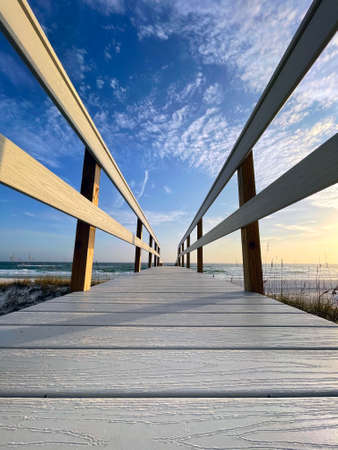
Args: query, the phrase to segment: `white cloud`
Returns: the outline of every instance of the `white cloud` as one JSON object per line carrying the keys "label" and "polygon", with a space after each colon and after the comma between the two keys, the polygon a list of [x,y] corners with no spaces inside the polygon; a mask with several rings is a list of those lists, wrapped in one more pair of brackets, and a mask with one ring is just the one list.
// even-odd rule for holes
{"label": "white cloud", "polygon": [[144,194],[147,183],[149,178],[149,174],[148,170],[145,170],[144,174],[144,178],[139,192],[138,195],[138,199],[142,198],[142,197]]}
{"label": "white cloud", "polygon": [[117,113],[117,111],[114,115],[115,122],[118,127],[119,128],[123,129],[127,129],[131,130],[135,128],[136,124],[135,120],[129,115],[125,113]]}
{"label": "white cloud", "polygon": [[46,100],[42,105],[42,109],[38,109],[31,103],[21,99],[17,102],[13,99],[0,95],[0,113],[2,129],[3,134],[14,141],[14,143],[44,164],[53,169],[60,167],[60,161],[66,154],[68,159],[73,157],[77,158],[83,153],[83,146],[80,140],[76,136],[72,129],[68,126],[64,118],[50,100]]}
{"label": "white cloud", "polygon": [[163,186],[164,191],[168,194],[171,194],[172,193],[172,189],[166,185]]}
{"label": "white cloud", "polygon": [[91,70],[90,66],[86,63],[85,58],[87,54],[87,50],[80,48],[72,47],[66,51],[62,62],[63,62],[67,72],[70,76],[70,77],[76,81],[81,82],[85,79],[86,72],[88,72]]}
{"label": "white cloud", "polygon": [[223,90],[219,83],[215,83],[215,84],[209,86],[205,91],[203,97],[204,102],[210,105],[217,105],[223,102]]}
{"label": "white cloud", "polygon": [[308,198],[308,201],[314,206],[321,208],[325,208],[338,210],[338,184],[336,184]]}
{"label": "white cloud", "polygon": [[27,211],[23,213],[25,214],[24,215],[28,216],[29,217],[35,217],[35,214]]}
{"label": "white cloud", "polygon": [[119,80],[115,78],[112,78],[110,82],[110,87],[112,88],[114,92],[114,96],[121,102],[123,102],[124,101],[126,97],[126,93],[127,89],[121,86],[120,85]]}
{"label": "white cloud", "polygon": [[101,78],[97,78],[96,80],[96,84],[98,89],[102,89],[104,85],[104,80]]}
{"label": "white cloud", "polygon": [[86,4],[94,9],[99,12],[107,16],[114,13],[123,13],[125,8],[123,0],[83,0]]}
{"label": "white cloud", "polygon": [[[144,1],[156,12],[148,17],[140,8],[136,9],[134,21],[140,39],[154,36],[160,39],[168,39],[170,35],[175,33],[181,37],[188,39],[193,53],[205,64],[227,65],[233,68],[234,74],[241,79],[249,88],[259,91],[263,89],[285,50],[303,16],[310,4],[310,0],[299,1],[295,0],[272,1],[266,0],[237,0],[235,9],[233,0],[217,0],[189,2],[178,0],[157,2],[152,0]],[[159,19],[165,17],[164,21]]]}
{"label": "white cloud", "polygon": [[[180,210],[175,210],[162,212],[160,211],[144,210],[145,214],[152,226],[156,226],[168,223],[180,223],[182,220],[185,224],[187,217],[187,212]],[[134,226],[136,223],[136,217],[134,213],[129,210],[112,209],[108,212],[114,219],[118,221],[125,226]]]}
{"label": "white cloud", "polygon": [[278,223],[273,225],[277,227],[288,231],[302,232],[309,233],[316,233],[317,231],[317,226],[302,225],[298,225],[290,224],[292,225]]}
{"label": "white cloud", "polygon": [[148,211],[150,210],[144,212],[152,225],[157,226],[166,223],[178,223],[183,220],[186,221],[187,213],[184,211],[180,210],[166,211],[168,212]]}

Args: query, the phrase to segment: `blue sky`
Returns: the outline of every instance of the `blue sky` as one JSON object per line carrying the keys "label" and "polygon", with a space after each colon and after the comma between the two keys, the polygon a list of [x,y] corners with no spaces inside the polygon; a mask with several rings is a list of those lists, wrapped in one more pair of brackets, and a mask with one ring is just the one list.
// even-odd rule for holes
{"label": "blue sky", "polygon": [[[177,244],[204,198],[311,2],[307,0],[244,1],[220,0],[57,0],[29,0],[32,8],[149,220],[161,243],[163,260],[174,260]],[[83,145],[3,36],[0,35],[0,131],[76,188],[80,187],[83,153]],[[257,189],[261,190],[337,131],[337,67],[338,41],[336,37],[328,46],[254,149]],[[264,259],[281,258],[290,262],[338,262],[337,218],[338,191],[337,185],[260,222]],[[0,185],[1,233],[3,240],[0,251],[0,259],[5,260],[10,256],[48,260],[71,260],[76,220]],[[103,174],[99,206],[134,232],[136,225],[135,217],[107,177]],[[98,261],[132,261],[134,248],[98,231],[95,256]],[[236,176],[234,177],[205,217],[205,230],[209,229],[238,207]],[[205,260],[217,262],[241,262],[238,232],[205,248]]]}

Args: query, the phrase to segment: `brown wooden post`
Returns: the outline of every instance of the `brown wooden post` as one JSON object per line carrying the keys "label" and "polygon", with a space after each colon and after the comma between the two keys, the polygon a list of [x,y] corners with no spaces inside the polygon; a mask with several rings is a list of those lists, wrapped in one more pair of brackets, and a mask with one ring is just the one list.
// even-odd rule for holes
{"label": "brown wooden post", "polygon": [[[157,257],[158,256],[154,255],[154,267],[158,266],[157,265]],[[158,246],[156,245],[158,244],[154,243],[154,250],[157,251]]]}
{"label": "brown wooden post", "polygon": [[[148,259],[148,268],[151,268],[152,266],[152,254],[153,253],[149,252]],[[153,241],[153,239],[151,235],[149,235],[149,247],[152,247]]]}
{"label": "brown wooden post", "polygon": [[[71,283],[71,291],[85,291],[90,289],[91,285],[95,238],[95,227],[92,226],[78,219],[77,224],[73,257]],[[84,156],[81,187],[81,194],[97,206],[98,202],[100,175],[100,167],[86,148]]]}
{"label": "brown wooden post", "polygon": [[[141,268],[141,248],[136,246],[135,249],[135,264],[134,271],[136,272],[140,272]],[[140,239],[142,239],[142,230],[143,226],[142,222],[138,217],[137,221],[137,225],[136,236],[137,237]]]}
{"label": "brown wooden post", "polygon": [[[182,255],[181,264],[183,268],[185,263],[184,260],[184,255]],[[184,243],[182,243],[181,248],[182,253],[184,250]]]}
{"label": "brown wooden post", "polygon": [[[190,253],[189,251],[186,255],[186,267],[189,268],[190,268]],[[190,234],[187,238],[187,248],[190,247]]]}
{"label": "brown wooden post", "polygon": [[[261,250],[260,246],[259,225],[257,220],[245,227],[241,228],[242,251],[243,259],[244,283],[244,290],[264,294],[264,289],[262,269]],[[254,170],[253,155],[251,151],[250,153],[238,169],[238,179],[239,201],[240,207],[256,195]]]}
{"label": "brown wooden post", "polygon": [[[199,247],[197,250],[197,272],[203,273],[203,247]],[[203,224],[202,219],[203,221],[202,217],[197,224],[197,239],[200,239],[203,235]]]}

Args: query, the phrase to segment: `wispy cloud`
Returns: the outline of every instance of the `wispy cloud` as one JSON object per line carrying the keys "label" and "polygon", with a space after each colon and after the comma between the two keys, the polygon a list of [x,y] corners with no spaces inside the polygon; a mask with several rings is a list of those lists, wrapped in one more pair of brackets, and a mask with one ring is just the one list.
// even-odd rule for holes
{"label": "wispy cloud", "polygon": [[85,58],[87,54],[87,50],[81,48],[73,47],[68,49],[65,53],[63,57],[62,62],[71,78],[76,81],[80,82],[84,80],[87,72],[91,71],[91,67],[89,65],[86,61]]}
{"label": "wispy cloud", "polygon": [[[182,210],[161,211],[145,210],[145,214],[152,226],[156,226],[165,224],[170,223],[179,223],[184,221],[184,225],[187,220],[187,212]],[[125,226],[134,226],[136,222],[136,217],[134,213],[128,209],[129,210],[124,210],[112,208],[109,212],[111,216]]]}
{"label": "wispy cloud", "polygon": [[114,13],[123,13],[125,8],[123,0],[83,0],[87,5],[99,12],[107,16]]}
{"label": "wispy cloud", "polygon": [[20,62],[17,62],[15,58],[8,54],[0,50],[0,71],[10,80],[13,85],[17,86],[19,85],[28,87],[32,87],[33,83],[34,83],[33,78],[26,67]]}
{"label": "wispy cloud", "polygon": [[165,186],[164,184],[163,189],[167,194],[171,194],[172,193],[172,189],[166,185]]}
{"label": "wispy cloud", "polygon": [[141,199],[144,194],[147,183],[149,178],[149,174],[148,170],[145,170],[144,174],[144,178],[139,192],[138,195],[138,199]]}
{"label": "wispy cloud", "polygon": [[102,89],[104,85],[104,80],[101,78],[97,78],[96,80],[96,84],[98,89]]}
{"label": "wispy cloud", "polygon": [[113,77],[110,81],[110,87],[113,89],[114,95],[120,102],[123,102],[125,100],[126,96],[126,88],[121,86],[118,79],[114,78]]}

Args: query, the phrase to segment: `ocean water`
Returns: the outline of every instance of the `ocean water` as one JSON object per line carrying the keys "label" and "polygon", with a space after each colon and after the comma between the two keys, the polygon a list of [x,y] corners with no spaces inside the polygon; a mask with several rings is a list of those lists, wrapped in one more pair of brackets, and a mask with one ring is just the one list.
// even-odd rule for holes
{"label": "ocean water", "polygon": [[[281,283],[288,285],[300,287],[303,283],[308,285],[315,286],[320,283],[333,285],[338,279],[338,264],[281,264],[268,263],[270,264],[263,264],[264,280],[266,285],[271,285],[275,284],[281,286]],[[70,278],[71,274],[71,262],[31,262],[0,262],[0,278],[14,278],[19,279],[45,277],[55,277]],[[226,280],[241,285],[243,282],[243,270],[241,264],[204,264],[204,272],[208,276]],[[99,280],[106,280],[111,279],[117,276],[126,276],[132,273],[134,268],[133,263],[101,263],[95,262],[93,266],[93,278]],[[147,265],[142,263],[142,269],[146,269]],[[196,265],[192,264],[190,268],[195,269]]]}

